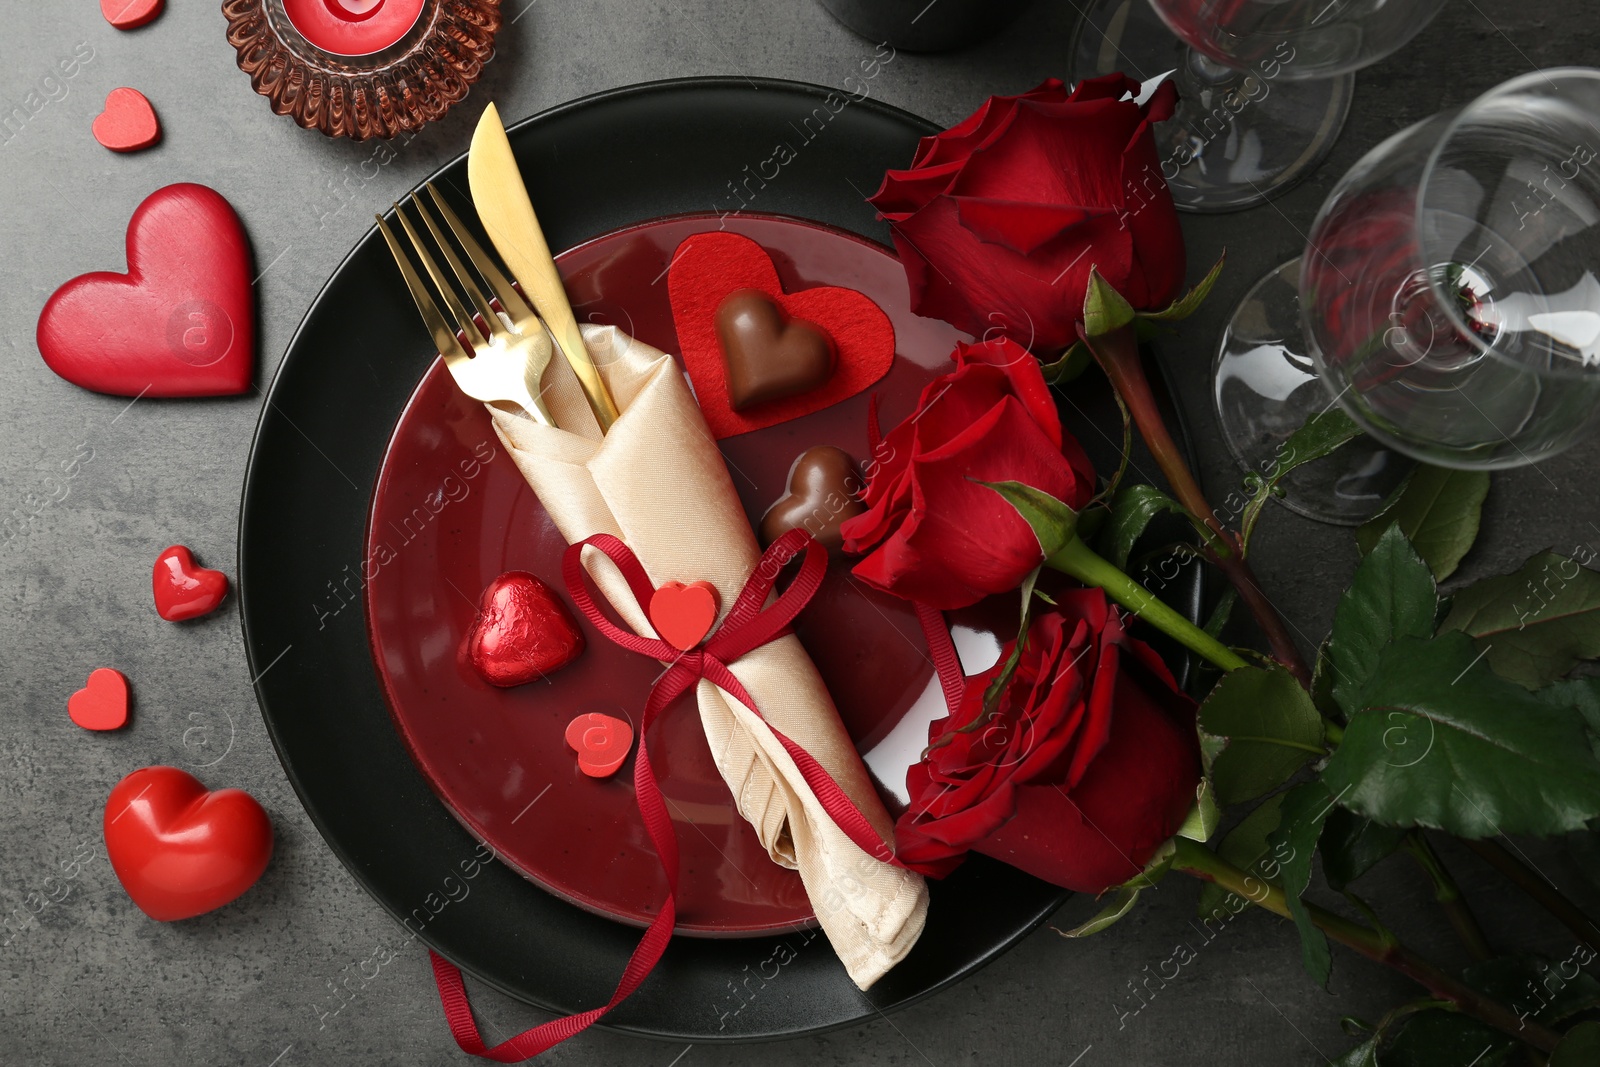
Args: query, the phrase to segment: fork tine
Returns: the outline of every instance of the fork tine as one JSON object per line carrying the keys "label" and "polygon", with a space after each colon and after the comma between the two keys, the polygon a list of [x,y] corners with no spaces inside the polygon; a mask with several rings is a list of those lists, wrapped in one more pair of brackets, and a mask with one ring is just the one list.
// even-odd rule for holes
{"label": "fork tine", "polygon": [[423,201],[413,192],[409,199],[414,209],[421,218],[433,237],[436,244],[480,315],[492,334],[505,334],[505,328],[472,274],[457,255],[453,246],[446,238]]}
{"label": "fork tine", "polygon": [[432,183],[425,184],[438,210],[476,268],[486,281],[495,297],[515,323],[534,316],[534,311],[517,291],[510,280],[499,268],[444,200]]}
{"label": "fork tine", "polygon": [[469,344],[474,348],[489,343],[474,321],[472,313],[465,307],[407,218],[400,205],[396,202],[393,206],[397,218],[412,243],[413,249],[436,286],[450,311],[455,315],[462,333],[466,335]]}
{"label": "fork tine", "polygon": [[446,322],[443,315],[394,234],[381,216],[375,215],[379,228],[385,239],[438,351],[449,364],[470,359],[470,355],[462,346],[456,333]]}

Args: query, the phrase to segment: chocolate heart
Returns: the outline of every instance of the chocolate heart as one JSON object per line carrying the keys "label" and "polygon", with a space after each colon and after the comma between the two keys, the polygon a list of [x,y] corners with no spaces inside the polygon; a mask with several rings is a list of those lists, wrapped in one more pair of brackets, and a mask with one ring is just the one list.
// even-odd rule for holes
{"label": "chocolate heart", "polygon": [[167,621],[182,621],[201,617],[216,609],[225,600],[229,587],[228,579],[222,572],[202,567],[196,564],[189,549],[182,545],[173,545],[162,552],[156,559],[153,571],[153,594],[158,614]]}
{"label": "chocolate heart", "polygon": [[726,368],[730,407],[739,412],[757,404],[803,394],[824,386],[833,373],[838,356],[832,338],[816,324],[800,319],[791,319],[768,294],[752,288],[732,291],[718,306],[715,318],[716,329]]}
{"label": "chocolate heart", "polygon": [[96,140],[105,147],[116,152],[132,152],[152,146],[160,139],[161,129],[159,121],[148,99],[137,90],[125,87],[112,89],[106,99],[102,113],[92,122],[92,133]]}
{"label": "chocolate heart", "polygon": [[512,571],[501,575],[488,584],[481,597],[478,615],[468,639],[468,654],[473,667],[488,683],[503,687],[517,686],[543,677],[575,660],[585,648],[585,640],[562,600],[541,580],[528,572]]}
{"label": "chocolate heart", "polygon": [[867,508],[858,496],[865,484],[852,457],[842,449],[825,445],[809,448],[796,459],[790,469],[787,495],[773,504],[761,519],[760,534],[763,545],[769,545],[791,529],[804,528],[819,542],[830,549],[842,546],[840,526],[844,521],[864,512]]}

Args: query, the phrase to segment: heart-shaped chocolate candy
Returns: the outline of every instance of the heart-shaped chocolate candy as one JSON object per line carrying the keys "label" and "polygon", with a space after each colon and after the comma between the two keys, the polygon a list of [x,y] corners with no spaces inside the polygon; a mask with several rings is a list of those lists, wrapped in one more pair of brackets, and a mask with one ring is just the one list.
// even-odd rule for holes
{"label": "heart-shaped chocolate candy", "polygon": [[769,295],[757,289],[738,289],[729,294],[717,308],[715,323],[727,373],[730,406],[737,412],[761,403],[807,393],[824,385],[833,373],[837,359],[835,342],[819,325],[800,319],[791,319]]}
{"label": "heart-shaped chocolate candy", "polygon": [[804,528],[819,542],[830,549],[842,546],[840,526],[844,521],[864,512],[866,508],[859,495],[865,484],[852,457],[837,447],[824,445],[809,448],[794,461],[789,474],[789,493],[771,506],[761,519],[760,532],[763,545],[769,545],[791,529]]}

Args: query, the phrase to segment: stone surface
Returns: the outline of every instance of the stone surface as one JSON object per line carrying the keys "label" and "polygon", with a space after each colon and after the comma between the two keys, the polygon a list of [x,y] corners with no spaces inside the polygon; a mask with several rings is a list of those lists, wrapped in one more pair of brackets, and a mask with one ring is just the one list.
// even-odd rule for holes
{"label": "stone surface", "polygon": [[[256,247],[263,381],[269,380],[314,293],[383,207],[466,146],[478,104],[493,97],[509,119],[621,83],[728,72],[839,84],[871,50],[808,0],[752,6],[748,1],[510,0],[498,55],[467,105],[401,147],[328,140],[273,115],[237,70],[214,2],[174,5],[154,26],[130,35],[112,30],[92,4],[3,4],[0,25],[7,56],[0,82],[1,120],[0,311],[7,382],[0,394],[0,523],[0,693],[0,1060],[7,1064],[464,1064],[440,1017],[424,952],[414,942],[372,976],[376,949],[399,949],[406,936],[332,855],[302,810],[271,748],[252,694],[234,605],[180,629],[149,610],[149,560],[176,537],[217,564],[232,556],[243,473],[261,398],[130,402],[69,387],[46,368],[33,346],[33,326],[47,294],[72,275],[122,261],[124,222],[150,190],[180,179],[215,186],[239,209]],[[811,1067],[838,1064],[1321,1064],[1351,1045],[1336,1023],[1343,1013],[1372,1018],[1414,992],[1405,981],[1336,949],[1332,995],[1318,992],[1300,972],[1292,931],[1276,919],[1245,915],[1208,944],[1191,923],[1196,886],[1173,878],[1112,933],[1073,943],[1044,928],[970,981],[895,1015],[841,1032],[752,1048],[658,1043],[605,1032],[588,1032],[548,1058],[560,1064]],[[1368,148],[1404,125],[1532,67],[1592,62],[1600,52],[1600,29],[1581,0],[1458,2],[1396,57],[1361,74],[1352,121],[1317,176],[1275,204],[1239,216],[1185,217],[1195,276],[1227,244],[1231,265],[1210,305],[1160,352],[1172,369],[1212,495],[1220,505],[1237,479],[1206,400],[1212,341],[1231,306],[1262,273],[1295,254],[1329,186]],[[272,815],[278,850],[262,881],[233,906],[166,927],[146,920],[116,885],[99,836],[100,805],[126,771],[155,762],[184,767],[212,787],[245,786]],[[1076,15],[1072,3],[1040,2],[999,37],[963,54],[897,57],[872,83],[871,95],[949,124],[992,92],[1017,92],[1060,70]],[[1597,442],[1536,468],[1496,475],[1482,539],[1460,579],[1508,569],[1535,547],[1600,546],[1592,489],[1600,464]],[[1257,543],[1260,574],[1309,645],[1323,634],[1356,558],[1350,535],[1272,509]],[[1467,853],[1445,850],[1492,936],[1566,957],[1572,938]],[[164,141],[137,156],[111,158],[85,134],[108,89],[135,79],[163,106]],[[60,712],[90,669],[110,662],[126,672],[139,691],[136,724],[112,735],[87,737]],[[1419,916],[1401,932],[1430,956],[1463,962],[1414,869],[1394,859],[1362,884],[1368,895]],[[474,986],[486,1036],[506,1036],[541,1019],[539,1012]],[[1524,845],[1537,866],[1593,909],[1597,894],[1555,847]],[[1199,956],[1142,1009],[1130,987],[1157,971],[1182,940]],[[55,69],[82,42],[94,52],[65,79]],[[1064,928],[1089,912],[1093,902],[1073,900],[1054,923]]]}

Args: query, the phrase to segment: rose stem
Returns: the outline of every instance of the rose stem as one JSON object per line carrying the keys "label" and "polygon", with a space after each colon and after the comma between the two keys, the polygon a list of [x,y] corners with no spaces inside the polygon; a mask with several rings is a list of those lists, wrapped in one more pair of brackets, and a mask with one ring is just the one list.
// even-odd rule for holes
{"label": "rose stem", "polygon": [[1079,538],[1074,536],[1067,546],[1047,560],[1047,565],[1088,584],[1103,589],[1111,598],[1197,654],[1224,670],[1230,671],[1247,665],[1246,661],[1185,618],[1109,562],[1096,554]]}
{"label": "rose stem", "polygon": [[1432,883],[1436,900],[1441,906],[1463,944],[1475,959],[1483,961],[1493,958],[1494,953],[1472,911],[1462,895],[1459,887],[1420,830],[1412,830],[1407,834],[1402,846],[1429,878]]}
{"label": "rose stem", "polygon": [[[1314,924],[1329,937],[1366,957],[1394,969],[1426,988],[1436,998],[1450,1002],[1463,1012],[1546,1053],[1554,1050],[1561,1040],[1558,1034],[1535,1022],[1519,1018],[1514,1011],[1461,983],[1386,935],[1339,916],[1308,902],[1307,908]],[[1289,919],[1290,915],[1283,891],[1235,867],[1200,844],[1177,837],[1173,868],[1216,884],[1262,908]]]}
{"label": "rose stem", "polygon": [[1133,328],[1128,326],[1085,341],[1130,412],[1145,442],[1181,504],[1212,531],[1229,550],[1224,555],[1208,542],[1204,547],[1207,558],[1221,570],[1238,592],[1267,638],[1274,657],[1309,689],[1312,676],[1282,617],[1267,599],[1246,559],[1242,556],[1237,539],[1222,526],[1167,428],[1145,374]]}
{"label": "rose stem", "polygon": [[1591,948],[1600,953],[1600,929],[1582,910],[1542,877],[1492,839],[1464,840],[1464,844],[1552,914]]}

